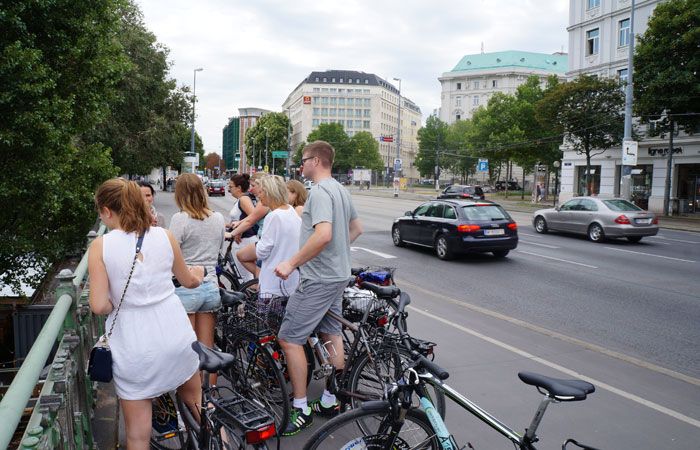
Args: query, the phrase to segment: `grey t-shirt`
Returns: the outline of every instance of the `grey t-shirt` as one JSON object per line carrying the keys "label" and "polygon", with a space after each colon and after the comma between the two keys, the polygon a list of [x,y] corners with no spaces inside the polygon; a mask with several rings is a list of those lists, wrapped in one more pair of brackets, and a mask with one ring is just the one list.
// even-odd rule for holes
{"label": "grey t-shirt", "polygon": [[320,254],[300,267],[301,280],[307,279],[325,282],[336,282],[349,279],[351,274],[349,224],[351,220],[357,218],[357,214],[352,202],[351,196],[345,188],[333,178],[328,178],[322,180],[311,188],[302,213],[302,224],[300,236],[300,248],[304,245],[313,233],[315,225],[322,222],[332,223],[332,238]]}
{"label": "grey t-shirt", "polygon": [[201,265],[206,267],[208,274],[204,281],[216,281],[216,266],[220,249],[224,241],[225,222],[222,213],[215,212],[203,220],[192,219],[186,212],[178,212],[171,218],[170,230],[180,245],[186,265]]}

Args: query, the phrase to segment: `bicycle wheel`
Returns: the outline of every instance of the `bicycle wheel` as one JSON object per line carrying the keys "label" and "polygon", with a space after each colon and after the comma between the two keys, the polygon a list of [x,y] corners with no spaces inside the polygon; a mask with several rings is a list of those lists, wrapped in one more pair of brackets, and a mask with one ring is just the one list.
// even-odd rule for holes
{"label": "bicycle wheel", "polygon": [[223,288],[230,291],[237,291],[240,286],[240,284],[233,274],[226,270],[222,270],[218,277],[218,283],[219,287]]}
{"label": "bicycle wheel", "polygon": [[245,293],[248,300],[256,300],[258,293],[258,286],[259,282],[257,278],[254,278],[243,283],[239,285],[237,291]]}
{"label": "bicycle wheel", "polygon": [[[355,409],[344,413],[328,421],[315,432],[307,441],[304,450],[345,450],[354,449],[383,450],[388,442],[388,430],[391,425],[390,411],[379,412],[360,409]],[[425,413],[421,410],[411,409],[407,412],[406,418],[392,449],[403,450],[440,450],[441,446]],[[364,432],[358,425],[360,423],[371,423],[374,427]]]}
{"label": "bicycle wheel", "polygon": [[187,448],[187,433],[184,425],[181,421],[174,402],[170,393],[168,393],[153,399],[152,404],[152,432],[150,442],[152,448],[164,450],[169,449],[183,449]]}
{"label": "bicycle wheel", "polygon": [[228,377],[236,390],[251,399],[257,400],[273,416],[277,430],[284,430],[287,424],[290,412],[290,393],[280,364],[273,356],[273,350],[258,344],[256,338],[240,338],[229,344],[224,351],[236,355],[236,361],[228,371]]}
{"label": "bicycle wheel", "polygon": [[[411,361],[410,354],[402,349],[398,352],[387,350],[378,352],[371,360],[366,353],[357,358],[351,370],[350,379],[350,391],[367,399],[363,400],[351,395],[351,405],[352,409],[360,407],[363,401],[382,399],[387,386],[401,377],[403,370],[401,361]],[[425,385],[427,396],[434,405],[440,415],[444,420],[446,408],[445,394],[435,386],[426,381]],[[414,396],[414,406],[418,406],[418,397]]]}

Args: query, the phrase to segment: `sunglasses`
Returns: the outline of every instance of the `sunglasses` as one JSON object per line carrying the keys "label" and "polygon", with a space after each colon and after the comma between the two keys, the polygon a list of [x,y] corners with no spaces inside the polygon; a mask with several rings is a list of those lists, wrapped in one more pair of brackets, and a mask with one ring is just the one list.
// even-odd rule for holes
{"label": "sunglasses", "polygon": [[303,158],[301,159],[301,163],[302,165],[305,164],[306,161],[312,159],[316,157],[314,156],[308,156],[310,157]]}

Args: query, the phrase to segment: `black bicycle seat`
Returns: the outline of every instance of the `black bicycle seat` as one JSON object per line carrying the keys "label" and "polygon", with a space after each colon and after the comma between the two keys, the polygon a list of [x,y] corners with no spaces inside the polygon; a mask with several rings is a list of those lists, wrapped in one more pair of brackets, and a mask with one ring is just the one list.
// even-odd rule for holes
{"label": "black bicycle seat", "polygon": [[357,268],[351,268],[351,275],[356,276],[365,271],[365,268],[359,267],[355,267]]}
{"label": "black bicycle seat", "polygon": [[200,369],[210,373],[215,373],[228,367],[234,363],[235,359],[234,355],[214,350],[206,346],[199,341],[195,341],[191,345],[194,351],[198,354],[200,363],[199,366]]}
{"label": "black bicycle seat", "polygon": [[219,290],[222,306],[227,307],[235,307],[242,303],[246,301],[246,295],[241,292],[231,291],[221,288]]}
{"label": "black bicycle seat", "polygon": [[380,298],[386,299],[389,298],[393,298],[400,295],[401,291],[398,287],[393,285],[389,286],[380,286],[376,284],[368,282],[361,282],[360,285],[363,289],[371,290],[373,292]]}
{"label": "black bicycle seat", "polygon": [[576,401],[585,400],[587,396],[595,391],[595,385],[581,380],[566,380],[549,377],[540,374],[529,372],[521,372],[517,374],[521,380],[528,385],[532,385],[545,390],[552,396],[561,401]]}

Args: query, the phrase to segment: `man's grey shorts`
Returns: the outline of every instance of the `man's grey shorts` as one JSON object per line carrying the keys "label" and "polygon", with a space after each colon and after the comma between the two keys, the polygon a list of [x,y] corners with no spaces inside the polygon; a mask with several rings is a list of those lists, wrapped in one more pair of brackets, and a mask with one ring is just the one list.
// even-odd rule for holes
{"label": "man's grey shorts", "polygon": [[311,334],[316,331],[333,335],[340,335],[342,331],[342,325],[338,321],[326,316],[326,312],[330,310],[337,314],[342,316],[342,296],[344,289],[348,286],[348,281],[334,282],[322,282],[311,280],[301,280],[297,290],[289,297],[284,318],[279,332],[278,337],[288,342],[300,345],[304,345]]}

